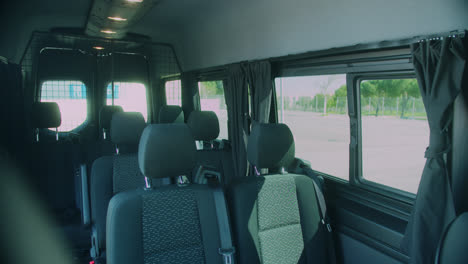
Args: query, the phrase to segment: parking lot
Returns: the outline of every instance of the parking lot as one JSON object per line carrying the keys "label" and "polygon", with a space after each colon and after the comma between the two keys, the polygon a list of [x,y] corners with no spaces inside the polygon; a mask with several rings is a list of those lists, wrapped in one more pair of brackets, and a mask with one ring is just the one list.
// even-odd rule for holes
{"label": "parking lot", "polygon": [[[424,153],[429,141],[429,128],[426,120],[417,120],[401,119],[397,117],[385,116],[381,117],[367,116],[362,119],[363,165],[363,177],[367,180],[380,183],[410,192],[416,193],[419,182],[425,162]],[[331,115],[324,116],[318,113],[295,111],[285,111],[284,120],[293,132],[296,144],[296,156],[311,161],[313,169],[348,180],[349,170],[349,146],[350,136],[349,119],[347,115]]]}

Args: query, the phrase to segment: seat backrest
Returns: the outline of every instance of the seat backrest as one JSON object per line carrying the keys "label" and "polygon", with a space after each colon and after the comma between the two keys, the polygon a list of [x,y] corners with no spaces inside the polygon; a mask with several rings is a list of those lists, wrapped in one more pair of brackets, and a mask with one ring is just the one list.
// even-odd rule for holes
{"label": "seat backrest", "polygon": [[213,146],[213,141],[217,139],[220,131],[218,118],[214,112],[210,111],[193,111],[190,115],[187,121],[187,124],[191,130],[194,138],[197,142],[197,156],[196,154],[197,165],[192,174],[192,182],[200,184],[205,184],[209,181],[217,181],[223,184],[225,179],[224,176],[230,174],[230,170],[232,170],[232,160],[229,148],[218,148]]}
{"label": "seat backrest", "polygon": [[[222,263],[222,259],[218,251],[220,246],[212,188],[205,185],[168,185],[156,188],[123,192],[113,197],[109,205],[107,217],[107,260],[109,264],[130,263]],[[156,179],[163,178],[173,178],[189,174],[195,164],[196,147],[189,128],[184,124],[157,124],[148,126],[144,131],[141,138],[139,148],[139,165],[142,173],[148,178]]]}
{"label": "seat backrest", "polygon": [[106,105],[101,107],[99,114],[99,127],[102,134],[102,139],[106,140],[110,140],[109,135],[111,128],[111,122],[114,114],[117,113],[123,112],[123,108],[121,106],[115,105]]}
{"label": "seat backrest", "polygon": [[468,211],[458,216],[446,229],[440,241],[436,254],[435,263],[438,264],[463,263],[468,263],[468,247],[466,241],[468,234]]}
{"label": "seat backrest", "polygon": [[58,104],[54,102],[37,102],[33,104],[31,115],[32,124],[35,130],[35,142],[32,147],[32,153],[31,175],[34,175],[33,182],[39,193],[45,200],[48,205],[60,216],[62,211],[75,208],[74,182],[74,166],[75,159],[79,159],[79,151],[75,148],[77,145],[59,138],[57,132],[48,130],[48,128],[56,130],[61,124],[61,114]]}
{"label": "seat backrest", "polygon": [[105,247],[105,230],[106,216],[108,204],[113,195],[119,192],[139,188],[143,188],[145,184],[144,178],[139,169],[137,154],[139,140],[142,132],[146,125],[145,121],[141,113],[137,112],[118,112],[113,115],[111,122],[110,131],[112,141],[118,151],[119,152],[111,156],[104,156],[97,159],[93,164],[91,172],[90,183],[91,223],[93,227],[92,241],[95,254],[99,255]]}
{"label": "seat backrest", "polygon": [[185,121],[184,113],[181,107],[180,106],[172,105],[165,105],[160,108],[160,109],[158,117],[158,123],[162,124],[167,123],[184,123]]}
{"label": "seat backrest", "polygon": [[241,179],[233,184],[230,190],[231,198],[231,213],[233,217],[234,235],[237,246],[237,256],[240,263],[329,263],[327,249],[327,234],[321,223],[318,201],[315,194],[314,183],[312,179],[304,175],[291,174],[284,171],[294,161],[295,149],[293,135],[287,126],[283,124],[254,124],[248,142],[248,159],[257,172],[267,169],[271,172],[279,172],[265,175],[255,175]]}

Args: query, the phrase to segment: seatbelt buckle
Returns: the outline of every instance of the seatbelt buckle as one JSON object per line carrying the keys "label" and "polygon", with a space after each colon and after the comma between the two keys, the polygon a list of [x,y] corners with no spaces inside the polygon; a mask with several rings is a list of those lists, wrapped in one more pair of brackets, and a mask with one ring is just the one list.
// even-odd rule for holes
{"label": "seatbelt buckle", "polygon": [[222,248],[219,248],[219,254],[223,256],[223,263],[226,264],[233,264],[233,256],[235,252],[235,248],[233,247],[225,249]]}
{"label": "seatbelt buckle", "polygon": [[325,225],[329,233],[330,232],[331,234],[332,230],[331,225],[324,220],[326,219],[322,219],[321,222],[324,226]]}

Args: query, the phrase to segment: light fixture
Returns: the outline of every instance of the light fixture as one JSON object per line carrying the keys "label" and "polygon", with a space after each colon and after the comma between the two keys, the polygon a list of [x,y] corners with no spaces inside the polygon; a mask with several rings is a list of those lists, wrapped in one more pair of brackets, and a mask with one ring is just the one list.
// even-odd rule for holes
{"label": "light fixture", "polygon": [[98,50],[104,50],[104,47],[100,46],[94,46],[93,49]]}
{"label": "light fixture", "polygon": [[119,22],[127,21],[127,20],[126,18],[118,17],[114,17],[108,16],[110,17],[106,17],[110,20],[111,20]]}
{"label": "light fixture", "polygon": [[127,2],[132,3],[140,3],[144,1],[142,0],[126,0]]}
{"label": "light fixture", "polygon": [[114,34],[117,32],[110,30],[101,30],[100,32],[107,34]]}

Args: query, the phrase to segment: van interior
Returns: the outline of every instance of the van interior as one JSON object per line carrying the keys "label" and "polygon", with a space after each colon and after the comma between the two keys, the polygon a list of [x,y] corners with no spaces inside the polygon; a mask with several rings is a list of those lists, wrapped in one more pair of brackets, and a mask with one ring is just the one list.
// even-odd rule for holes
{"label": "van interior", "polygon": [[0,81],[1,102],[0,157],[2,184],[0,188],[1,247],[3,263],[87,263],[91,264],[148,263],[253,263],[468,263],[468,162],[468,38],[468,0],[423,0],[403,1],[335,0],[249,1],[125,0],[39,1],[17,0],[0,3]]}

